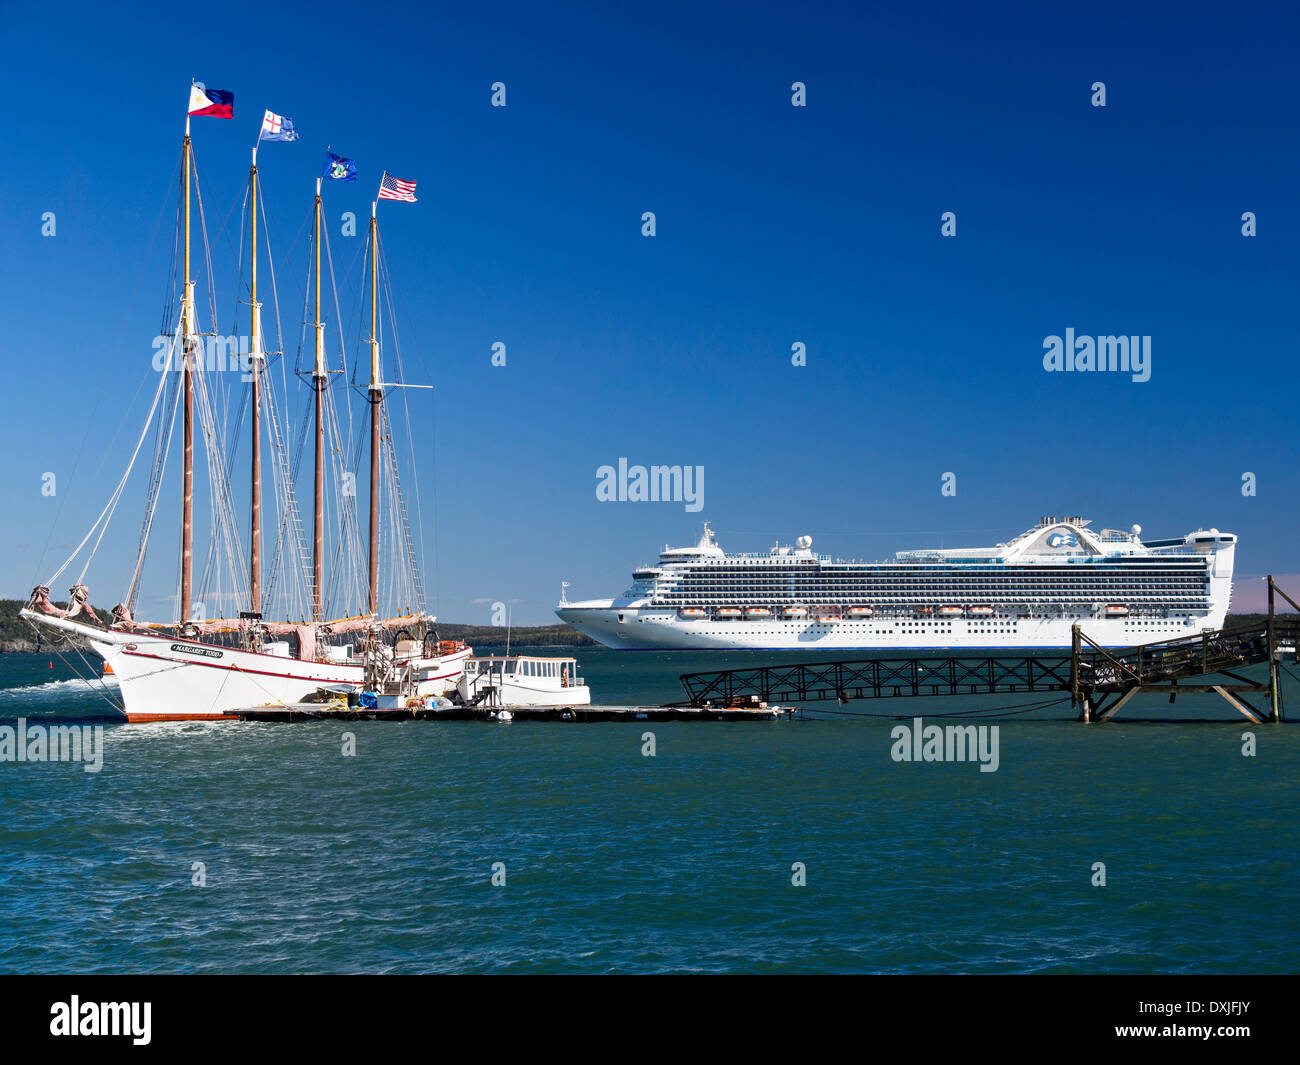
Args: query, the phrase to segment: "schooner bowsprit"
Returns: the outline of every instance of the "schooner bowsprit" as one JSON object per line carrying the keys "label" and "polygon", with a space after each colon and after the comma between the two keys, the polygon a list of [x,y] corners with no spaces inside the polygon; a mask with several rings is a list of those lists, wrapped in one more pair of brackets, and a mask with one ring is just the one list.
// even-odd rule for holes
{"label": "schooner bowsprit", "polygon": [[[251,455],[247,560],[240,546],[221,410],[222,386],[204,371],[191,260],[191,196],[199,197],[189,122],[194,115],[233,119],[233,93],[192,84],[181,159],[179,320],[166,332],[167,360],[128,467],[90,531],[56,574],[34,589],[22,617],[90,647],[120,683],[120,709],[130,721],[221,719],[234,709],[296,703],[324,688],[398,685],[416,701],[453,691],[471,651],[461,642],[439,640],[424,606],[418,554],[400,481],[385,392],[402,385],[400,371],[390,383],[381,374],[379,198],[414,202],[414,184],[385,176],[371,211],[368,234],[369,380],[363,391],[369,411],[369,543],[362,549],[355,493],[341,487],[327,500],[325,468],[333,462],[336,484],[354,485],[361,447],[356,447],[349,467],[347,433],[329,386],[330,376],[348,372],[328,363],[322,309],[322,179],[317,177],[312,223],[311,369],[298,371],[311,387],[314,440],[311,548],[306,547],[295,494],[294,462],[267,369],[267,344],[258,292],[259,178],[255,145],[249,175],[250,260],[248,295],[250,332],[240,416],[249,411]],[[124,597],[105,623],[92,608],[85,575],[151,431],[156,440],[136,563]],[[176,615],[166,622],[139,621],[133,615],[178,411],[182,440],[180,559]],[[194,595],[194,434],[196,417],[206,446],[213,533],[201,582],[216,586],[226,576],[246,607],[235,618],[195,616],[203,602]],[[271,573],[263,574],[263,449],[273,458],[271,484],[278,517]],[[267,110],[257,142],[296,140],[292,122]],[[50,588],[89,547],[65,608],[52,603]],[[271,600],[288,604],[296,592],[301,619],[276,622],[264,618]],[[331,154],[323,177],[356,181],[355,165]],[[326,521],[331,501],[333,533],[330,584],[326,585]]]}

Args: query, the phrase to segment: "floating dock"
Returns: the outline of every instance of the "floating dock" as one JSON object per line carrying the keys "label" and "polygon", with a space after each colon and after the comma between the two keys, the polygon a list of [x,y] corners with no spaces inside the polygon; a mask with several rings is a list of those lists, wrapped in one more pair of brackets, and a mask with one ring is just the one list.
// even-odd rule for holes
{"label": "floating dock", "polygon": [[510,721],[553,721],[574,723],[662,721],[760,721],[787,720],[802,716],[798,708],[743,706],[708,708],[685,706],[615,706],[537,707],[519,706],[496,708],[459,706],[443,707],[414,707],[397,709],[351,708],[337,703],[319,704],[304,703],[281,706],[266,706],[227,711],[226,717],[243,721],[274,722],[304,722],[317,720],[436,721],[473,720],[503,723]]}

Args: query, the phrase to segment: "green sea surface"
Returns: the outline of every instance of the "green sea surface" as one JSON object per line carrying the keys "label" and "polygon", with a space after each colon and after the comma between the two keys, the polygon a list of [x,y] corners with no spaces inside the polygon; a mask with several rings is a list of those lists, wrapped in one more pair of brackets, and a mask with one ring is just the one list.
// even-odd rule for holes
{"label": "green sea surface", "polygon": [[[89,774],[80,764],[0,761],[0,972],[993,972],[1294,972],[1300,952],[1300,848],[1296,830],[1300,730],[1293,723],[1252,725],[1211,696],[1139,697],[1113,723],[1080,725],[1068,705],[1039,694],[811,704],[805,720],[732,723],[316,722],[308,724],[114,723],[107,701],[48,655],[0,655],[0,723],[66,721],[103,724],[103,769]],[[770,661],[754,653],[631,653],[586,648],[575,653],[599,703],[658,703],[680,698],[679,673]],[[891,756],[898,716],[999,726],[998,771],[981,773],[977,764],[896,762]],[[1290,663],[1284,691],[1300,720],[1300,686]]]}

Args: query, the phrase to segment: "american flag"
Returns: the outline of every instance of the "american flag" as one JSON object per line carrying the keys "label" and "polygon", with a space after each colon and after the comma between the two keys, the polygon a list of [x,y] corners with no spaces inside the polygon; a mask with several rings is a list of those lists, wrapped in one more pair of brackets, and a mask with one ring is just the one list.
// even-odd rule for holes
{"label": "american flag", "polygon": [[406,181],[393,177],[384,171],[378,195],[378,199],[388,199],[414,203],[417,202],[414,192],[416,185],[416,181]]}

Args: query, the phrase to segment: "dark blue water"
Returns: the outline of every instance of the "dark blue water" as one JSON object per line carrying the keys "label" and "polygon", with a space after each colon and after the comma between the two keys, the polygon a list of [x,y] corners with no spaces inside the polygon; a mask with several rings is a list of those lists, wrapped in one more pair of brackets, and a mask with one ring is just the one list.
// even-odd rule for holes
{"label": "dark blue water", "polygon": [[[112,725],[105,729],[104,768],[94,775],[73,764],[0,764],[0,970],[116,972],[489,971],[1294,972],[1300,952],[1300,854],[1295,827],[1300,728],[1232,720],[1206,724],[1143,723],[1172,712],[1163,700],[1139,698],[1125,721],[1083,727],[1064,705],[1001,720],[999,771],[981,774],[974,764],[906,764],[890,760],[892,720],[833,716],[799,722],[608,724],[365,723]],[[621,654],[581,651],[582,668],[600,702],[657,702],[679,697],[678,672],[752,660],[744,656]],[[41,657],[0,655],[0,718],[97,714],[105,705]],[[853,704],[840,710],[934,714],[1007,704],[1007,696]],[[1177,717],[1203,716],[1215,702],[1179,697]],[[1242,732],[1255,732],[1257,756],[1242,757]],[[1093,862],[1105,862],[1107,886],[1091,886]],[[642,757],[644,731],[654,731],[658,756]],[[807,887],[791,886],[794,862],[805,863]],[[342,757],[343,732],[355,734],[356,757]],[[1294,716],[1300,717],[1300,685],[1288,684]],[[194,862],[204,863],[206,886],[193,886]],[[504,863],[506,886],[491,884],[496,862]]]}

